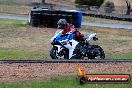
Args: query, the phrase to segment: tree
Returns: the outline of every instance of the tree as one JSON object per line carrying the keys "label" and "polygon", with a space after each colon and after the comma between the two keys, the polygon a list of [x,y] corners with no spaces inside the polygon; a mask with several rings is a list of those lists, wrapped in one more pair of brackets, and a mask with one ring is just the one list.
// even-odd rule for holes
{"label": "tree", "polygon": [[106,14],[107,13],[113,13],[111,12],[115,10],[115,6],[113,2],[109,1],[104,4]]}
{"label": "tree", "polygon": [[132,11],[131,4],[131,0],[125,0],[125,1],[127,5],[127,10],[126,15],[130,15]]}
{"label": "tree", "polygon": [[42,0],[42,4],[45,4],[45,0]]}

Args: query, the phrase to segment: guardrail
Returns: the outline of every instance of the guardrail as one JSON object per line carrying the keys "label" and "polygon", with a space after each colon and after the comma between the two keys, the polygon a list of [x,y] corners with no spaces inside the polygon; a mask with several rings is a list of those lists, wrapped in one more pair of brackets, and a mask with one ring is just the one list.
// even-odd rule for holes
{"label": "guardrail", "polygon": [[132,22],[132,16],[123,15],[119,16],[121,15],[111,15],[98,13],[90,13],[86,12],[88,13],[84,12],[83,11],[83,15],[86,16],[96,17],[101,18],[110,19],[114,20],[127,21]]}

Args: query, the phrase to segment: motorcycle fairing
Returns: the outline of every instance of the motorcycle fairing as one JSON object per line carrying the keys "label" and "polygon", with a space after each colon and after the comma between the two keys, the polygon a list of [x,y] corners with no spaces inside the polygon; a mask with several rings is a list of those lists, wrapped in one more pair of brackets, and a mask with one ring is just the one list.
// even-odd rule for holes
{"label": "motorcycle fairing", "polygon": [[[75,48],[79,42],[78,42],[75,40],[73,39],[76,37],[75,33],[72,33],[67,35],[61,36],[59,33],[53,41],[55,42],[59,42],[62,46],[66,47],[69,51],[69,59],[73,56],[73,52]],[[57,48],[58,46],[58,53],[62,50],[60,46],[59,45],[55,45]]]}

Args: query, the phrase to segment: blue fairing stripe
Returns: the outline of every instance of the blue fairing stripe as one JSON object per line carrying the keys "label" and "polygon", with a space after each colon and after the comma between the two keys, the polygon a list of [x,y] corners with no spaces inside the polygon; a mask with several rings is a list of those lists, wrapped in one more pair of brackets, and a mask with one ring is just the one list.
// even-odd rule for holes
{"label": "blue fairing stripe", "polygon": [[70,40],[75,38],[76,37],[75,33],[71,33],[73,34],[66,35],[62,37],[60,36],[62,35],[59,35],[56,37],[54,41],[57,42],[58,40],[58,42],[63,40],[68,39]]}

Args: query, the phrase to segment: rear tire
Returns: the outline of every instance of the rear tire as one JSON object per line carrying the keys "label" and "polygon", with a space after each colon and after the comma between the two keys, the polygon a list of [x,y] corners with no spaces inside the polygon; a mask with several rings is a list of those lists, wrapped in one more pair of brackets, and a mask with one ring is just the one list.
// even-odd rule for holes
{"label": "rear tire", "polygon": [[[100,59],[105,59],[105,54],[103,50],[100,46],[96,45],[91,45],[91,49],[99,48],[99,50],[100,54],[98,55]],[[88,59],[96,59],[96,57],[91,55],[88,55]]]}

